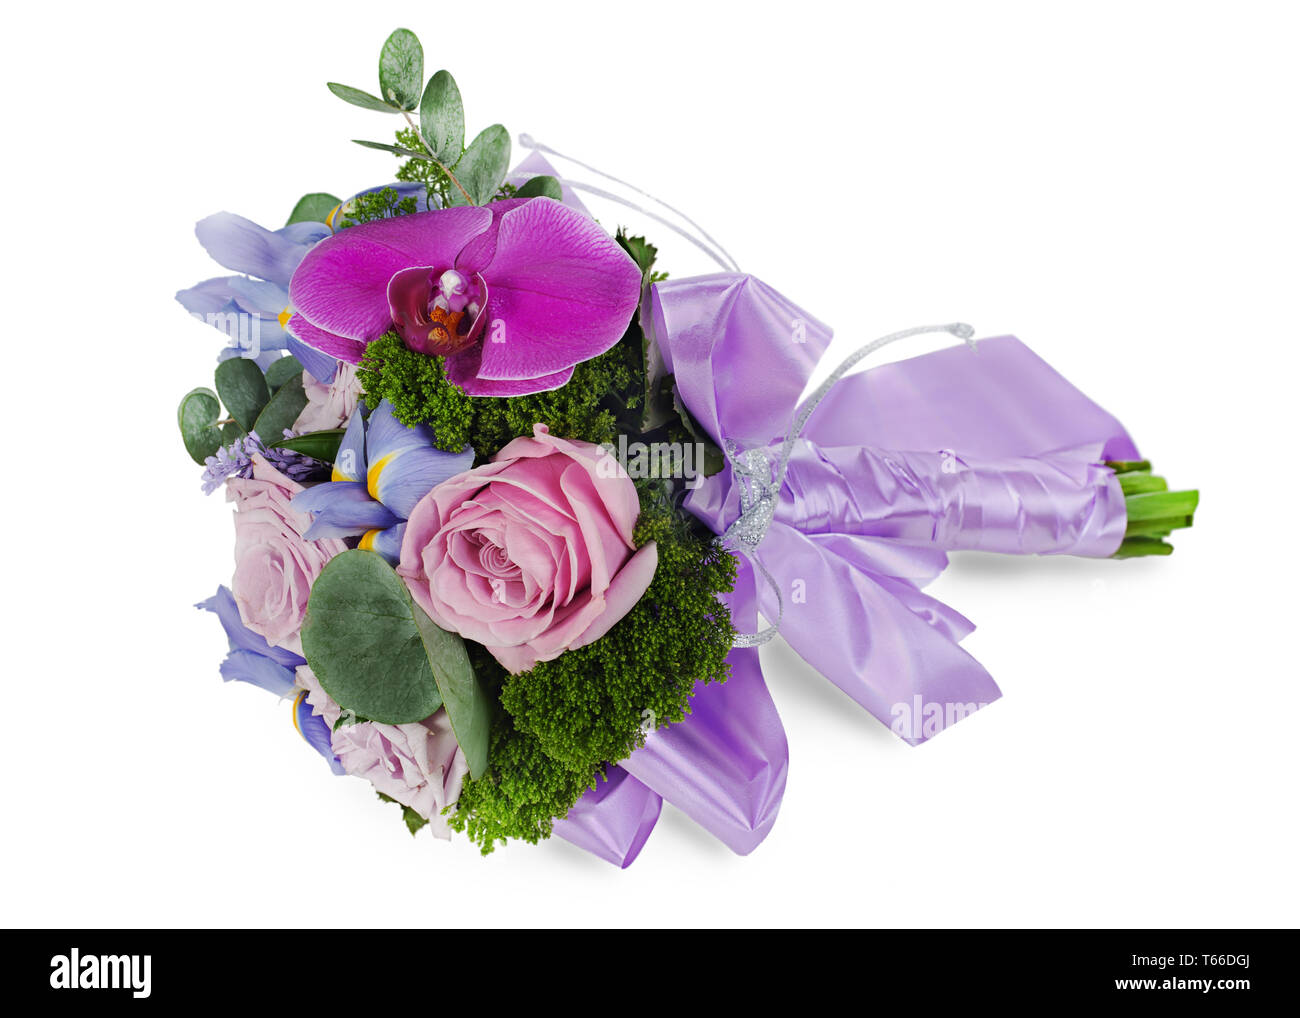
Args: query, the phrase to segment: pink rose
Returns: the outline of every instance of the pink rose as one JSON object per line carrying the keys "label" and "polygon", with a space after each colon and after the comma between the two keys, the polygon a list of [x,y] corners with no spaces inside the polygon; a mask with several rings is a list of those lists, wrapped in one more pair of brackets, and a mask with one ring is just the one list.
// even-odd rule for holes
{"label": "pink rose", "polygon": [[290,509],[290,498],[304,488],[275,469],[260,454],[253,457],[253,477],[227,479],[227,500],[235,503],[236,567],[231,587],[244,625],[273,644],[302,654],[300,633],[311,586],[329,559],[347,549],[342,539],[307,540],[303,535],[312,522],[308,515]]}
{"label": "pink rose", "polygon": [[344,427],[356,409],[361,391],[354,364],[339,361],[334,379],[330,384],[317,381],[309,372],[303,371],[304,389],[308,402],[293,424],[293,430],[300,434]]}
{"label": "pink rose", "polygon": [[545,425],[537,424],[532,437],[519,437],[500,451],[490,463],[442,482],[416,505],[406,527],[398,569],[416,601],[438,625],[481,643],[513,674],[600,638],[639,601],[654,576],[658,553],[653,541],[636,550],[631,538],[640,507],[635,486],[611,454],[596,445],[551,437]]}
{"label": "pink rose", "polygon": [[296,669],[296,683],[307,692],[306,700],[315,714],[321,716],[332,730],[331,746],[348,774],[365,778],[378,790],[429,819],[432,832],[440,838],[450,839],[450,830],[441,810],[457,801],[468,769],[467,761],[454,736],[446,711],[441,709],[423,722],[397,725],[363,721],[334,728],[342,713],[340,706],[329,697],[310,668],[304,665]]}

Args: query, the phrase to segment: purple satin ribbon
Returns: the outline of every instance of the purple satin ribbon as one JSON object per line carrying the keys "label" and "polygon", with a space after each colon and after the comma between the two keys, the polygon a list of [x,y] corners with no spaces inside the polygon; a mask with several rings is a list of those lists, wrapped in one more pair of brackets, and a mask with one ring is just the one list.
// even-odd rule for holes
{"label": "purple satin ribbon", "polygon": [[[949,550],[1109,556],[1121,542],[1126,524],[1123,494],[1104,460],[1140,458],[1122,425],[1009,335],[889,364],[839,380],[813,413],[792,452],[774,518],[754,556],[773,577],[785,604],[780,633],[801,656],[908,742],[916,745],[1000,696],[996,683],[958,643],[974,629],[962,615],[921,591],[946,565]],[[697,689],[687,720],[657,731],[554,827],[557,834],[619,865],[629,865],[643,845],[666,799],[741,854],[749,852],[768,834],[779,808],[789,762],[785,736],[752,647],[732,651],[730,681]],[[719,446],[775,450],[789,431],[800,396],[831,338],[830,330],[756,278],[733,273],[658,282],[644,316],[684,404]],[[729,466],[690,494],[686,507],[721,535],[740,513],[738,486]],[[780,614],[775,596],[743,558],[731,609],[739,632],[756,630],[758,609],[770,620]]]}

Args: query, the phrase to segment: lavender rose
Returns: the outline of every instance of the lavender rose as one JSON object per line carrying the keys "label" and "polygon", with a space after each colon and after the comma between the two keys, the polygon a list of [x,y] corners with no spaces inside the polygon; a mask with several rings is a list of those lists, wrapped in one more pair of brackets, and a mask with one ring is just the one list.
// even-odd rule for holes
{"label": "lavender rose", "polygon": [[329,559],[347,549],[342,539],[308,540],[303,536],[312,522],[308,515],[291,509],[289,500],[304,488],[275,469],[261,455],[253,455],[252,477],[227,479],[227,500],[235,503],[236,566],[231,588],[243,623],[273,646],[284,647],[302,656],[300,634],[311,586]]}
{"label": "lavender rose", "polygon": [[310,668],[304,665],[296,669],[296,684],[307,691],[306,701],[314,714],[322,717],[331,731],[331,748],[348,774],[365,778],[379,791],[426,817],[435,836],[450,839],[450,830],[441,810],[457,801],[468,769],[466,757],[457,743],[444,708],[422,722],[398,725],[362,722],[335,727],[342,714],[341,708],[329,697]]}
{"label": "lavender rose", "polygon": [[657,566],[657,549],[652,541],[637,550],[631,537],[640,508],[636,488],[608,451],[592,444],[551,437],[545,425],[537,424],[532,437],[519,437],[500,451],[490,463],[440,483],[415,506],[406,527],[398,570],[418,604],[441,626],[485,645],[503,666],[515,674],[600,638],[637,603],[651,582]]}

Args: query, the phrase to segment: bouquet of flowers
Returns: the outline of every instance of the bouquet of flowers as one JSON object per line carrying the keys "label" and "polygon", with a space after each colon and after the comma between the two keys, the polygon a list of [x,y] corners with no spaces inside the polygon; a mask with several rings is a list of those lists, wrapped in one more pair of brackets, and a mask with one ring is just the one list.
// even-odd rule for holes
{"label": "bouquet of flowers", "polygon": [[[740,272],[722,247],[692,222],[648,212],[717,260],[720,273],[670,279],[646,238],[606,230],[585,211],[579,191],[622,201],[617,191],[561,175],[538,147],[512,170],[510,134],[493,124],[467,142],[461,92],[445,69],[424,80],[423,51],[414,33],[399,28],[382,46],[378,95],[330,83],[344,101],[401,118],[393,142],[358,142],[397,157],[396,180],[352,195],[306,194],[278,230],[223,212],[198,223],[198,240],[233,275],[207,280],[176,295],[186,310],[225,333],[213,384],[187,393],[177,411],[182,438],[208,493],[222,487],[235,508],[234,579],[198,606],[216,615],[231,643],[220,673],[291,700],[295,728],[335,773],[365,777],[411,829],[465,834],[482,848],[558,835],[624,867],[636,857],[668,799],[740,854],[752,850],[773,826],[784,789],[788,747],[761,672],[757,647],[779,631],[803,657],[909,743],[918,744],[1000,695],[990,675],[959,646],[972,624],[922,591],[956,549],[1114,557],[1169,554],[1168,534],[1191,524],[1197,493],[1168,490],[1121,426],[1012,336],[977,340],[962,324],[904,331],[864,346],[802,399],[831,331],[767,284]],[[882,345],[936,330],[966,342],[854,375],[848,370]]]}

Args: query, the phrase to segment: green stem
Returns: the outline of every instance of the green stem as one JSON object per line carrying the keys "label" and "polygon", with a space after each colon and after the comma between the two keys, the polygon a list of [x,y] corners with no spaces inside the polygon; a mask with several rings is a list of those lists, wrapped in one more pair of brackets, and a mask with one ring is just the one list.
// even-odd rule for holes
{"label": "green stem", "polygon": [[1170,491],[1164,478],[1151,473],[1150,461],[1114,461],[1106,463],[1116,474],[1125,499],[1127,517],[1124,539],[1113,557],[1123,558],[1172,554],[1173,547],[1162,540],[1177,529],[1191,527],[1199,500],[1199,491]]}

